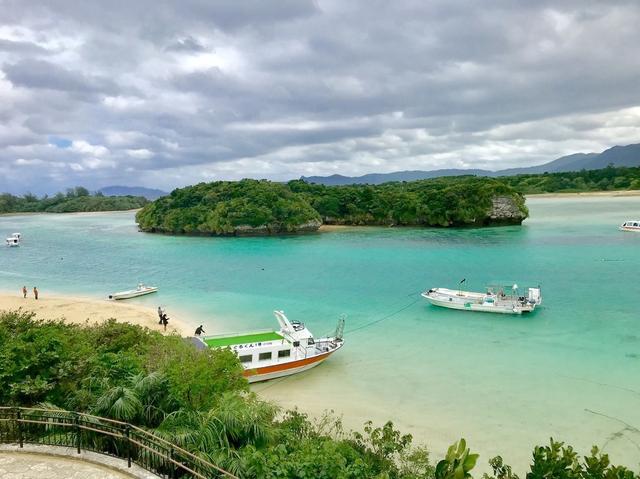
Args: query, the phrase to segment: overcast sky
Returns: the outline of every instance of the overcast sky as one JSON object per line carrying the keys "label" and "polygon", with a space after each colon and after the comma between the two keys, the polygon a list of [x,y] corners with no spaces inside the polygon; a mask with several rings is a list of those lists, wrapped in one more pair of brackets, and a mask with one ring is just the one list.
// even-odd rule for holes
{"label": "overcast sky", "polygon": [[428,0],[373,1],[166,0],[56,1],[0,0],[0,191],[44,193],[80,184],[92,189],[113,184],[140,185],[166,189],[202,181],[248,177],[282,180],[306,175],[339,173],[348,175],[416,169],[480,167],[490,169],[539,164],[569,153],[600,151],[615,144],[640,143],[640,1]]}

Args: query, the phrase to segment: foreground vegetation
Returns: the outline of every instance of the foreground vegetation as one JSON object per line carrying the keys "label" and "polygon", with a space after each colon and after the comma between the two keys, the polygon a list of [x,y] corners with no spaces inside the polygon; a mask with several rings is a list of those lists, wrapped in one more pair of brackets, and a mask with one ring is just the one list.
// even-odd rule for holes
{"label": "foreground vegetation", "polygon": [[530,174],[505,177],[499,179],[508,184],[521,193],[526,194],[565,192],[585,192],[627,190],[640,190],[640,167],[616,167],[610,166],[604,169],[594,170],[584,170],[573,172]]}
{"label": "foreground vegetation", "polygon": [[92,195],[86,188],[76,187],[64,193],[58,193],[52,197],[46,196],[39,198],[31,194],[27,194],[23,196],[16,196],[6,193],[0,194],[0,214],[13,213],[26,213],[37,212],[58,213],[81,212],[116,211],[142,208],[149,201],[142,197],[126,196],[104,196],[99,193]]}
{"label": "foreground vegetation", "polygon": [[[178,189],[146,206],[137,215],[138,224],[143,231],[179,234],[273,234],[315,230],[322,224],[433,226],[480,225],[503,222],[520,223],[528,213],[522,197],[514,189],[495,179],[460,177],[402,183],[389,183],[375,186],[367,185],[334,186],[314,185],[297,180],[284,184],[246,179],[238,182],[215,182]],[[496,196],[510,199],[517,216],[512,218],[491,218],[493,200]]]}
{"label": "foreground vegetation", "polygon": [[[237,358],[229,349],[198,351],[178,336],[164,336],[138,326],[110,321],[95,326],[66,324],[62,322],[37,320],[32,314],[15,311],[0,313],[0,405],[59,407],[129,422],[145,428],[244,478],[384,478],[411,479],[426,478],[449,479],[469,478],[478,459],[462,441],[451,447],[446,456],[433,467],[426,449],[414,445],[410,435],[403,435],[389,422],[378,428],[368,422],[361,433],[345,432],[340,421],[328,416],[314,421],[297,411],[282,411],[250,393]],[[529,479],[557,478],[574,479],[639,479],[630,470],[610,465],[608,458],[594,449],[589,457],[580,459],[570,447],[552,441],[550,446],[535,448]],[[494,473],[483,478],[512,479],[518,478],[499,457],[489,461]]]}

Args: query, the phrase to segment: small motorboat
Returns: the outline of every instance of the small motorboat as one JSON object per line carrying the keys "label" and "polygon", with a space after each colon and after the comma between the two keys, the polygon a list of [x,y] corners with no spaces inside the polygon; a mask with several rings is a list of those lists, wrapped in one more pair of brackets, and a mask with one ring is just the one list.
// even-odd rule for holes
{"label": "small motorboat", "polygon": [[139,283],[136,289],[126,291],[118,292],[109,295],[109,299],[118,300],[127,299],[136,297],[148,294],[158,292],[158,287],[149,286]]}
{"label": "small motorboat", "polygon": [[12,247],[16,247],[20,246],[21,238],[21,233],[14,233],[10,235],[10,236],[6,238],[6,242],[7,246]]}
{"label": "small motorboat", "polygon": [[630,220],[625,222],[618,228],[622,231],[629,231],[640,232],[640,220]]}
{"label": "small motorboat", "polygon": [[[487,312],[507,314],[519,314],[533,312],[542,302],[541,287],[519,288],[517,284],[509,286],[490,286],[485,293],[454,290],[443,288],[433,288],[421,294],[433,305],[453,309],[469,311]],[[520,294],[521,288],[524,294]]]}
{"label": "small motorboat", "polygon": [[331,337],[315,338],[302,322],[289,320],[282,311],[273,311],[280,326],[278,331],[266,330],[201,337],[197,336],[192,339],[199,348],[229,348],[236,353],[244,369],[244,375],[250,383],[262,381],[287,376],[308,370],[322,363],[331,355],[343,346],[344,319],[340,319],[335,332]]}

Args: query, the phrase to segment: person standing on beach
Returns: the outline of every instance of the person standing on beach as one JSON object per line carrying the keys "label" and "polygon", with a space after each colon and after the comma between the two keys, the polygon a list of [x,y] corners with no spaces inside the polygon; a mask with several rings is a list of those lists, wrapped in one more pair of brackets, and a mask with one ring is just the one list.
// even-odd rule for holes
{"label": "person standing on beach", "polygon": [[34,286],[33,291],[35,299],[38,300],[38,293],[39,295],[37,287]]}
{"label": "person standing on beach", "polygon": [[162,324],[163,322],[163,316],[164,312],[161,306],[158,306],[158,310],[157,308],[159,319],[159,324]]}
{"label": "person standing on beach", "polygon": [[23,299],[24,297],[26,300],[27,294],[27,290],[26,286],[23,286],[22,291],[23,295]]}
{"label": "person standing on beach", "polygon": [[161,321],[164,327],[164,331],[166,332],[167,328],[167,326],[169,319],[166,314],[167,313],[163,313],[163,314],[161,317]]}

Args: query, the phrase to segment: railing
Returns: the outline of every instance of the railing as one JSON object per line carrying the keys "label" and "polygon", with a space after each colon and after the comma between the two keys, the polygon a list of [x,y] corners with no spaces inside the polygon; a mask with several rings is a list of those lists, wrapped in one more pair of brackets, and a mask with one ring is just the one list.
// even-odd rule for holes
{"label": "railing", "polygon": [[127,460],[129,467],[135,464],[161,477],[171,479],[186,479],[239,478],[209,462],[143,429],[124,422],[69,411],[34,408],[0,407],[0,443],[17,443],[22,448],[25,443],[72,447],[77,449],[78,455],[84,450],[113,456]]}

